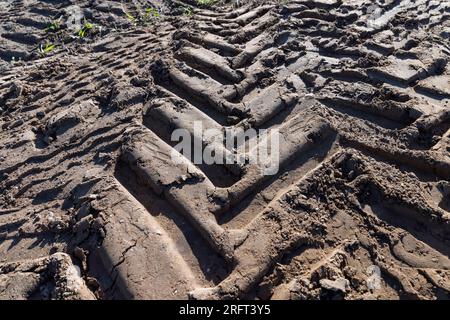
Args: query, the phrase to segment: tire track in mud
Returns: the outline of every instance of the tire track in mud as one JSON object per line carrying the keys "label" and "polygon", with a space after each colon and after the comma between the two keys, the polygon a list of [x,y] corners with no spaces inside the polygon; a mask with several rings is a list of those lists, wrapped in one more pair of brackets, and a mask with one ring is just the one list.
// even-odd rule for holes
{"label": "tire track in mud", "polygon": [[1,186],[2,207],[14,208],[13,212],[2,215],[1,249],[2,253],[2,262],[33,259],[59,251],[69,252],[80,266],[86,282],[91,290],[98,290],[97,297],[103,296],[102,290],[110,280],[103,281],[101,290],[97,280],[87,276],[87,255],[101,243],[105,233],[103,218],[90,204],[98,198],[91,190],[113,166],[115,154],[120,148],[123,133],[133,117],[127,108],[138,110],[145,100],[145,80],[139,80],[137,76],[142,70],[142,57],[157,51],[163,46],[165,30],[160,30],[160,39],[151,34],[135,29],[106,37],[92,44],[93,52],[72,56],[62,53],[56,53],[51,57],[37,60],[32,63],[19,65],[6,72],[2,85],[2,129]]}
{"label": "tire track in mud", "polygon": [[[421,150],[403,153],[394,146],[371,147],[370,139],[376,139],[373,131],[367,140],[349,133],[348,123],[340,125],[332,120],[340,117],[366,120],[356,125],[367,126],[367,120],[386,128],[391,136],[393,129],[410,130],[431,110],[414,108],[408,95],[402,92],[406,85],[435,74],[440,57],[405,78],[403,74],[387,77],[388,73],[381,68],[370,69],[345,61],[344,65],[350,70],[333,70],[332,64],[342,68],[342,62],[336,58],[349,57],[367,58],[372,52],[362,47],[352,50],[340,52],[325,41],[317,42],[310,38],[305,39],[306,45],[300,45],[296,31],[284,31],[309,19],[327,23],[340,19],[356,22],[353,13],[340,15],[309,10],[296,2],[282,12],[289,12],[283,21],[272,5],[244,8],[234,13],[218,18],[215,14],[200,10],[194,13],[196,31],[179,31],[174,34],[174,55],[164,56],[151,67],[157,86],[157,98],[149,103],[144,112],[144,124],[156,134],[151,133],[144,127],[134,132],[124,148],[123,159],[150,188],[162,195],[195,226],[206,241],[228,262],[232,272],[215,287],[208,289],[196,289],[190,293],[193,298],[237,298],[249,293],[287,252],[297,247],[311,246],[320,248],[325,245],[314,236],[321,220],[331,219],[325,215],[312,216],[301,227],[290,212],[289,195],[310,182],[313,175],[342,157],[364,157],[357,151],[343,151],[350,147],[375,155],[378,160],[412,166],[414,171],[424,171],[448,179],[448,158],[444,157],[441,163],[425,159],[437,156]],[[224,219],[216,214],[225,215],[244,199],[253,198],[272,186],[266,183],[249,168],[225,168],[230,176],[238,170],[239,175],[223,185],[227,172],[216,173],[221,169],[195,168],[189,161],[178,167],[170,167],[170,130],[184,128],[189,130],[194,120],[200,120],[211,128],[247,123],[257,128],[278,126],[287,138],[286,154],[300,155],[312,148],[319,148],[328,139],[328,147],[320,150],[322,160],[308,166],[297,160],[289,174],[293,176],[284,187],[277,185],[278,193],[272,193],[265,201],[265,205],[258,204],[252,207],[252,201],[241,211],[247,211],[246,218],[239,220],[240,207]],[[357,93],[363,94],[372,89],[366,96],[376,96],[381,83],[393,91],[392,98],[383,97],[385,105],[374,102],[362,103],[351,98],[341,98],[335,89],[354,81],[358,81]],[[406,296],[421,298],[421,294],[413,290],[401,271],[390,272],[384,263],[373,258],[372,263],[377,265],[401,286]],[[347,32],[336,30],[329,32],[301,30],[302,35],[324,35],[341,40]],[[435,119],[448,130],[448,121],[444,107],[437,108]],[[346,293],[325,282],[315,279],[316,285],[324,292]],[[345,279],[341,264],[333,273],[319,276],[334,281]],[[438,207],[432,207],[433,215],[448,217],[448,212]],[[311,205],[298,200],[299,211],[311,212]],[[326,8],[340,8],[339,2],[321,3]],[[355,96],[355,88],[350,86],[344,96]],[[267,122],[281,113],[281,119],[274,123]],[[261,84],[267,77],[270,86],[261,88]],[[408,199],[399,211],[408,211]],[[282,162],[291,163],[292,158],[282,156]],[[300,105],[295,116],[291,105]],[[310,98],[311,92],[317,94],[318,102]],[[345,263],[352,249],[346,248]],[[277,70],[277,59],[285,65]],[[435,252],[441,259],[446,259],[445,255]],[[297,280],[289,284],[301,287]],[[416,211],[416,222],[420,211],[413,205]],[[292,137],[303,132],[305,137]],[[418,272],[408,269],[406,273]],[[448,223],[444,217],[443,226]],[[149,141],[159,141],[156,145]],[[218,194],[220,201],[214,200]]]}
{"label": "tire track in mud", "polygon": [[[55,78],[44,80],[50,89],[40,97],[32,93],[35,104],[14,101],[30,74],[0,89],[6,92],[11,118],[22,110],[20,122],[8,121],[2,127],[13,135],[9,142],[16,155],[26,151],[30,142],[38,149],[19,163],[8,156],[0,171],[7,179],[3,190],[19,187],[15,197],[35,199],[36,212],[21,214],[27,203],[1,218],[8,245],[22,233],[30,237],[18,252],[37,237],[26,222],[68,201],[73,221],[62,216],[55,219],[70,226],[69,252],[75,245],[89,251],[86,262],[79,250],[75,257],[84,266],[85,281],[96,278],[97,297],[110,298],[316,299],[404,298],[427,299],[449,297],[449,183],[450,175],[449,142],[450,116],[448,103],[449,49],[432,35],[441,34],[437,23],[447,23],[448,2],[420,1],[410,8],[407,1],[392,1],[379,6],[378,21],[368,9],[372,1],[290,1],[285,4],[251,2],[238,8],[220,7],[215,10],[192,7],[190,14],[163,21],[155,35],[145,32],[108,38],[94,47],[97,52],[77,65],[75,74],[70,63],[61,63]],[[182,156],[179,165],[171,160],[174,144],[170,138],[174,129],[185,128],[206,147],[219,147],[212,137],[195,137],[194,120],[219,131],[230,128],[278,129],[281,135],[280,170],[275,176],[265,176],[256,164],[197,165]],[[40,110],[44,113],[45,127],[27,142],[17,143],[17,137]],[[74,139],[73,128],[85,128],[81,140]],[[60,176],[55,166],[67,163],[68,172]],[[194,3],[174,1],[176,6],[186,7]],[[25,226],[18,234],[14,223]],[[4,203],[14,205],[14,197]],[[62,114],[61,107],[72,111]]]}
{"label": "tire track in mud", "polygon": [[[146,10],[152,3],[140,0],[128,1],[96,1],[87,0],[73,1],[60,1],[52,2],[36,0],[28,1],[17,0],[9,1],[3,3],[1,8],[4,13],[0,18],[0,67],[7,66],[7,64],[33,60],[44,57],[50,53],[70,50],[74,51],[82,49],[85,45],[109,35],[118,30],[126,30],[130,28],[131,17],[136,18]],[[80,36],[79,31],[85,27],[87,23],[91,24],[90,33]],[[46,44],[55,45],[49,52],[45,51]],[[155,2],[155,9],[159,6],[160,2]],[[94,30],[100,26],[102,30]]]}

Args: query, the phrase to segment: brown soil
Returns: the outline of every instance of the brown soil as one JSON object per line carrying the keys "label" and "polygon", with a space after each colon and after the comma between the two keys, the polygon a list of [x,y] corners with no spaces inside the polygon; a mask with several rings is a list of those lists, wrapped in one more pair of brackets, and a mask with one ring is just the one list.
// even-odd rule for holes
{"label": "brown soil", "polygon": [[[156,11],[140,12],[139,1],[65,1],[9,0],[0,2],[0,246],[0,299],[375,299],[450,299],[450,21],[450,1],[410,0],[333,0],[243,1],[198,7],[195,1],[149,1]],[[281,135],[280,172],[274,176],[263,176],[257,165],[195,165],[187,158],[179,165],[169,159],[173,148],[169,133],[178,128],[189,129],[194,120],[201,120],[207,128],[241,127],[261,129],[278,128]],[[64,21],[75,4],[93,27],[74,35],[63,22],[52,30],[46,29],[54,20]]]}

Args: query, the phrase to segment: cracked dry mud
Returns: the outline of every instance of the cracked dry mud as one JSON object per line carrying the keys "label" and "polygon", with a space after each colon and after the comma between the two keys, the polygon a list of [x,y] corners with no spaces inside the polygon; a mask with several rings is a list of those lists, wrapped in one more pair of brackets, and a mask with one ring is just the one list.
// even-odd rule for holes
{"label": "cracked dry mud", "polygon": [[[450,296],[450,1],[412,0],[331,0],[243,1],[198,7],[195,1],[148,1],[159,13],[147,21],[138,20],[139,1],[68,1],[2,0],[0,6],[0,299],[446,299]],[[278,128],[281,137],[279,174],[263,176],[257,165],[195,165],[187,158],[175,165],[170,158],[174,145],[169,136],[177,128],[192,130],[192,121],[202,121],[205,127],[223,130],[227,127],[265,129]],[[63,23],[55,32],[44,31],[54,18],[66,19],[75,4],[94,27],[84,37],[75,37]],[[44,44],[56,44],[46,51]],[[205,138],[205,147],[213,142]]]}

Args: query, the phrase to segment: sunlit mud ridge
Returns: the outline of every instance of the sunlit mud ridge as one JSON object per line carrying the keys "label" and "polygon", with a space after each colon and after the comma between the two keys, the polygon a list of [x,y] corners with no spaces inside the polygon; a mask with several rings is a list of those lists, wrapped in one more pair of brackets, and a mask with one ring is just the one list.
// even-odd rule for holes
{"label": "sunlit mud ridge", "polygon": [[[183,1],[66,1],[10,0],[0,2],[0,259],[0,299],[450,299],[450,1],[413,0]],[[192,129],[195,122],[221,133],[228,129],[277,130],[281,144],[277,147],[278,172],[265,175],[263,163],[198,163],[174,150],[177,143],[171,138],[174,130],[183,129],[207,147],[236,155],[210,136],[200,136]],[[250,150],[257,150],[259,139],[248,140]]]}

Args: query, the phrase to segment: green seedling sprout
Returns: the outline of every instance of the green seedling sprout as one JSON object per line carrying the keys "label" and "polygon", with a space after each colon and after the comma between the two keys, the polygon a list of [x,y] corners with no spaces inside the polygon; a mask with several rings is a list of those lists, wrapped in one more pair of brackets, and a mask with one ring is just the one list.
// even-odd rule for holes
{"label": "green seedling sprout", "polygon": [[133,24],[136,24],[137,19],[130,13],[126,11],[122,3],[122,11],[125,15],[128,20]]}
{"label": "green seedling sprout", "polygon": [[217,3],[217,0],[197,0],[197,4],[203,6],[211,6]]}
{"label": "green seedling sprout", "polygon": [[157,9],[151,8],[152,7],[147,7],[145,11],[145,14],[146,18],[150,17],[151,14],[154,17],[159,17],[160,15]]}
{"label": "green seedling sprout", "polygon": [[125,12],[126,17],[133,23],[134,23],[136,22],[136,18],[134,16],[127,12]]}
{"label": "green seedling sprout", "polygon": [[84,19],[84,24],[82,28],[78,31],[78,35],[80,38],[84,38],[88,32],[94,28],[94,24],[90,23],[85,20]]}
{"label": "green seedling sprout", "polygon": [[140,22],[144,25],[148,25],[146,24],[150,23],[153,18],[157,18],[161,15],[160,14],[157,9],[151,7],[147,7],[144,12],[140,14]]}
{"label": "green seedling sprout", "polygon": [[137,12],[137,16],[133,16],[132,14],[128,12],[122,7],[122,10],[127,18],[131,23],[135,25],[140,24],[144,24],[144,25],[150,22],[152,18],[157,18],[161,15],[160,14],[157,9],[151,7],[147,7],[146,9],[141,12]]}
{"label": "green seedling sprout", "polygon": [[43,54],[47,54],[53,51],[55,47],[55,45],[50,43],[46,43],[43,47],[42,43],[40,46],[40,52]]}
{"label": "green seedling sprout", "polygon": [[58,31],[60,28],[60,19],[62,18],[60,18],[57,20],[52,21],[48,27],[44,29],[46,33],[54,32]]}
{"label": "green seedling sprout", "polygon": [[183,12],[186,16],[190,16],[189,17],[193,15],[193,9],[190,7],[184,7],[184,12]]}

